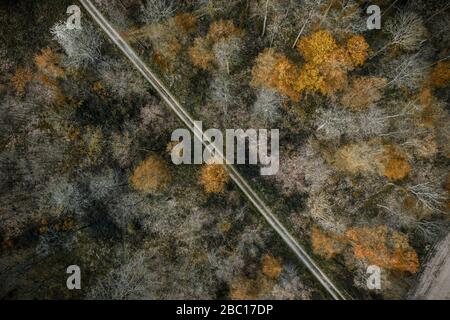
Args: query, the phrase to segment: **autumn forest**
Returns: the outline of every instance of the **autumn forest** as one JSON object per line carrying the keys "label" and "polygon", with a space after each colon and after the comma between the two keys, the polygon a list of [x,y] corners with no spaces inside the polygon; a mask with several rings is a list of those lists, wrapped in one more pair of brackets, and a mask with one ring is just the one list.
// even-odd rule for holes
{"label": "autumn forest", "polygon": [[[93,0],[97,8],[195,119],[203,122],[205,128],[256,128],[279,129],[279,172],[262,177],[259,165],[236,165],[237,170],[330,280],[350,299],[421,299],[432,293],[450,298],[450,285],[424,290],[440,272],[450,272],[449,163],[450,7],[441,1],[363,0]],[[161,97],[76,0],[40,1],[3,1],[0,5],[1,32],[0,56],[0,299],[277,299],[302,300],[331,298],[325,289],[234,182],[223,164],[176,165],[171,161],[173,131],[184,126]],[[66,268],[74,264],[81,270],[81,289],[68,290]],[[80,28],[69,29],[67,7],[76,3],[81,9]],[[373,4],[380,9],[380,28],[369,28],[367,8]],[[380,287],[368,286],[369,269],[375,266],[380,272]],[[434,270],[429,262],[444,250],[441,269]]]}

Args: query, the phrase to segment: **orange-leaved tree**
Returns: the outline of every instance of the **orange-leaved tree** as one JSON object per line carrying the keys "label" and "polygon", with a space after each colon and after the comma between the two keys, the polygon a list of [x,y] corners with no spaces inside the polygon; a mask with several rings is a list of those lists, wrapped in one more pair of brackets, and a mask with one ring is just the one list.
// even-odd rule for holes
{"label": "orange-leaved tree", "polygon": [[199,37],[194,40],[194,44],[189,50],[189,55],[193,64],[201,68],[206,70],[211,68],[214,61],[215,57],[213,53],[207,40],[203,37]]}
{"label": "orange-leaved tree", "polygon": [[334,235],[325,233],[318,228],[313,226],[311,233],[311,238],[313,251],[317,254],[326,258],[327,259],[334,258],[338,254],[342,252],[345,246],[345,242],[341,238]]}
{"label": "orange-leaved tree", "polygon": [[326,234],[314,226],[311,237],[314,253],[318,254],[328,259],[335,257],[338,254],[342,253],[346,246],[350,246],[351,251],[356,259],[364,262],[370,265],[376,265],[384,269],[415,273],[418,271],[420,266],[417,253],[409,244],[407,236],[402,233],[390,229],[384,225],[380,225],[373,227],[357,227],[348,229],[343,235],[331,234]]}
{"label": "orange-leaved tree", "polygon": [[144,193],[149,193],[159,191],[169,184],[171,180],[171,174],[169,169],[166,163],[163,159],[155,155],[151,155],[144,160],[134,169],[133,173],[129,179],[131,185],[134,189]]}
{"label": "orange-leaved tree", "polygon": [[195,30],[197,23],[197,18],[193,15],[189,13],[178,13],[174,18],[174,22],[176,27],[180,30],[187,33]]}
{"label": "orange-leaved tree", "polygon": [[439,88],[443,88],[449,85],[450,83],[450,61],[439,61],[434,67],[431,72],[428,79],[428,84],[432,87]]}
{"label": "orange-leaved tree", "polygon": [[408,161],[406,154],[398,148],[393,145],[386,145],[383,149],[383,153],[377,158],[378,162],[378,167],[381,174],[391,180],[400,180],[404,178],[408,175],[411,170],[411,166]]}
{"label": "orange-leaved tree", "polygon": [[366,108],[371,106],[381,99],[382,95],[381,90],[386,86],[387,82],[385,78],[374,77],[364,76],[353,78],[350,86],[346,90],[342,96],[340,100],[341,104],[345,107],[350,109],[353,111],[359,111]]}
{"label": "orange-leaved tree", "polygon": [[243,31],[234,25],[234,23],[230,20],[219,20],[211,23],[207,36],[206,35],[207,40],[213,43],[216,43],[220,41],[225,40],[231,37],[240,37],[243,35]]}
{"label": "orange-leaved tree", "polygon": [[353,228],[348,230],[345,235],[352,246],[355,257],[359,260],[363,260],[370,264],[376,265],[382,268],[401,271],[407,271],[415,274],[419,269],[419,262],[417,254],[413,248],[409,245],[407,237],[404,234],[388,229],[384,224],[373,228],[369,227]]}
{"label": "orange-leaved tree", "polygon": [[23,94],[25,91],[26,85],[32,80],[33,76],[31,70],[26,68],[20,68],[16,70],[15,74],[11,77],[11,81],[15,90],[18,94]]}
{"label": "orange-leaved tree", "polygon": [[262,273],[266,276],[272,279],[277,279],[283,270],[283,268],[281,262],[276,258],[270,255],[265,255],[263,256],[262,261]]}
{"label": "orange-leaved tree", "polygon": [[57,106],[62,106],[67,100],[58,82],[58,78],[64,77],[65,73],[64,69],[61,66],[61,55],[57,53],[50,48],[45,48],[38,53],[34,57],[34,61],[38,71],[36,78],[40,83],[42,85],[51,93],[53,102]]}
{"label": "orange-leaved tree", "polygon": [[234,25],[234,23],[230,20],[219,20],[211,23],[208,33],[205,37],[197,37],[194,41],[194,45],[189,50],[189,55],[193,64],[205,70],[212,68],[216,58],[213,52],[213,46],[220,42],[229,40],[232,38],[239,38],[243,36],[243,31]]}
{"label": "orange-leaved tree", "polygon": [[232,300],[254,300],[259,299],[269,293],[273,286],[273,283],[266,277],[260,273],[259,273],[255,279],[240,276],[236,278],[231,282],[229,295]]}
{"label": "orange-leaved tree", "polygon": [[37,67],[39,71],[51,77],[55,78],[59,78],[64,76],[64,69],[60,65],[60,59],[61,59],[60,55],[56,53],[50,48],[44,48],[40,53],[35,55],[34,60]]}
{"label": "orange-leaved tree", "polygon": [[297,79],[299,72],[298,67],[282,54],[276,52],[273,48],[266,49],[256,57],[256,63],[252,70],[252,79],[251,84],[254,86],[261,86],[273,89],[289,97],[294,101],[298,100],[300,91],[297,87]]}

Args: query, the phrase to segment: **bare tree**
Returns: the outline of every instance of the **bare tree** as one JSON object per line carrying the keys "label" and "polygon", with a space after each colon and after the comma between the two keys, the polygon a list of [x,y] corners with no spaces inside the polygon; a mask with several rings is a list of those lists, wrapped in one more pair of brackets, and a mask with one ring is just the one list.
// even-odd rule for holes
{"label": "bare tree", "polygon": [[[299,31],[292,45],[294,49],[298,41],[304,32],[308,31],[308,27],[311,23],[317,19],[321,19],[323,16],[321,9],[322,4],[326,1],[323,0],[303,0],[302,3],[301,9],[297,11],[295,15],[302,17],[298,20],[302,21],[302,26]],[[329,8],[325,11],[328,12]]]}
{"label": "bare tree", "polygon": [[333,104],[330,108],[319,110],[319,116],[315,121],[316,130],[315,135],[320,140],[340,143],[341,138],[344,137],[348,139],[358,140],[377,136],[387,131],[389,126],[389,118],[384,111],[376,106],[374,106],[363,112],[356,113]]}
{"label": "bare tree", "polygon": [[275,92],[269,89],[262,88],[258,92],[256,100],[253,106],[253,112],[256,117],[262,120],[267,123],[273,123],[280,119],[280,111],[283,101],[283,97]]}
{"label": "bare tree", "polygon": [[141,20],[145,23],[149,24],[156,23],[166,20],[174,14],[176,10],[176,5],[173,0],[147,0],[145,3],[141,5],[141,13],[142,15]]}
{"label": "bare tree", "polygon": [[309,192],[314,193],[318,192],[327,186],[333,171],[326,163],[321,154],[313,147],[311,142],[307,142],[298,152],[295,152],[291,155],[281,159],[280,171],[274,176],[275,180],[281,187],[282,192],[287,195],[291,195],[298,192],[303,193]]}
{"label": "bare tree", "polygon": [[117,132],[113,133],[110,141],[111,151],[113,159],[117,161],[121,167],[126,167],[131,165],[132,152],[133,140],[133,135],[128,131],[124,131],[123,133]]}
{"label": "bare tree", "polygon": [[428,182],[422,183],[407,187],[407,190],[414,195],[421,204],[426,208],[433,212],[438,212],[443,213],[444,211],[442,209],[448,197],[441,192],[439,187],[433,185]]}
{"label": "bare tree", "polygon": [[65,177],[53,179],[49,184],[48,189],[48,200],[44,200],[47,204],[54,208],[58,210],[63,214],[70,212],[77,214],[81,214],[83,209],[85,208],[86,202],[85,197],[76,183],[69,182]]}
{"label": "bare tree", "polygon": [[283,43],[288,40],[287,31],[291,24],[290,15],[294,9],[289,0],[261,0],[257,1],[252,1],[250,4],[251,17],[263,22],[261,36],[268,38],[271,47],[274,42],[279,43]]}
{"label": "bare tree", "polygon": [[102,39],[96,30],[89,22],[84,21],[82,29],[68,29],[65,21],[62,21],[55,24],[51,29],[51,33],[53,34],[54,38],[62,47],[67,55],[67,59],[65,59],[65,63],[76,68],[84,67],[95,62],[100,60],[101,56],[100,48],[103,41]]}
{"label": "bare tree", "polygon": [[428,66],[422,56],[421,51],[416,53],[403,55],[397,59],[393,60],[389,62],[385,65],[385,72],[386,76],[389,80],[386,86],[400,87],[404,87],[412,89],[417,89],[421,84],[425,77]]}
{"label": "bare tree", "polygon": [[313,221],[323,229],[331,232],[340,234],[346,231],[347,225],[345,221],[339,216],[334,213],[333,210],[332,196],[323,191],[319,193],[314,194],[310,194],[307,203],[307,213],[313,220]]}
{"label": "bare tree", "polygon": [[107,213],[111,220],[117,228],[123,231],[127,229],[130,224],[135,221],[142,221],[143,217],[142,218],[143,213],[142,208],[146,205],[148,205],[148,201],[139,194],[128,192],[130,193],[124,193],[112,198],[108,199],[106,204],[108,209]]}
{"label": "bare tree", "polygon": [[224,70],[229,74],[232,67],[236,65],[240,62],[240,55],[242,50],[243,44],[241,37],[231,37],[214,44],[213,50],[216,60],[217,66],[218,64],[220,70]]}
{"label": "bare tree", "polygon": [[152,201],[147,200],[140,202],[136,208],[140,222],[142,225],[145,232],[157,234],[162,237],[170,237],[174,242],[176,239],[180,228],[185,220],[186,208],[178,203],[175,199],[164,200],[160,199]]}
{"label": "bare tree", "polygon": [[145,266],[146,255],[143,251],[139,251],[126,263],[111,271],[102,279],[100,279],[87,295],[87,299],[98,300],[117,300],[140,299],[149,299],[153,298],[152,289],[158,285],[158,279],[151,270],[147,269],[146,264]]}
{"label": "bare tree", "polygon": [[2,47],[0,49],[0,71],[2,75],[5,75],[12,71],[13,66],[13,62],[12,61],[8,56],[7,49]]}
{"label": "bare tree", "polygon": [[239,104],[240,99],[237,90],[237,86],[235,80],[231,77],[225,74],[226,75],[218,75],[214,77],[210,85],[210,96],[213,102],[222,108],[225,119],[228,113],[229,108]]}
{"label": "bare tree", "polygon": [[325,28],[332,31],[338,36],[344,36],[349,33],[361,33],[367,30],[365,17],[360,13],[362,13],[361,9],[359,5],[356,1],[352,0],[345,1],[340,1],[336,3],[336,7],[327,9],[324,14],[319,16],[321,25]]}
{"label": "bare tree", "polygon": [[397,15],[392,19],[387,21],[384,30],[390,37],[390,40],[387,46],[397,46],[406,51],[412,51],[418,49],[425,40],[426,42],[427,31],[420,16],[415,13],[410,11],[406,11]]}
{"label": "bare tree", "polygon": [[376,204],[378,208],[382,209],[382,215],[383,219],[387,225],[394,229],[400,229],[414,231],[421,237],[421,239],[427,243],[432,243],[440,236],[445,229],[445,224],[442,220],[432,219],[429,215],[430,211],[424,210],[420,205],[410,208],[405,206],[405,200],[408,199],[408,193],[404,193],[399,187],[383,199],[383,203]]}
{"label": "bare tree", "polygon": [[210,224],[213,218],[210,213],[204,210],[196,208],[193,208],[187,215],[184,221],[178,226],[176,230],[177,238],[177,242],[179,246],[182,250],[188,254],[197,248],[203,237],[208,234],[207,228]]}
{"label": "bare tree", "polygon": [[108,88],[112,94],[116,95],[122,98],[131,95],[136,95],[143,96],[146,92],[146,83],[139,75],[135,73],[134,69],[124,61],[115,59],[101,63],[100,70],[99,70],[102,81]]}
{"label": "bare tree", "polygon": [[92,177],[89,183],[90,194],[94,199],[99,200],[103,200],[109,197],[113,196],[119,185],[118,177],[116,172],[112,168],[108,168],[102,172]]}
{"label": "bare tree", "polygon": [[277,284],[276,283],[271,292],[267,298],[269,299],[286,300],[307,300],[311,299],[311,292],[303,283],[300,278],[296,269],[293,265],[289,264],[284,266],[282,274],[281,274]]}
{"label": "bare tree", "polygon": [[113,22],[115,27],[119,28],[121,30],[125,30],[130,27],[130,23],[127,18],[125,8],[121,0],[117,1],[101,0],[94,0],[96,6],[103,12],[107,14],[109,20]]}
{"label": "bare tree", "polygon": [[240,235],[239,241],[237,245],[237,250],[248,255],[255,257],[265,245],[265,240],[268,235],[268,230],[261,225],[254,224],[245,228]]}
{"label": "bare tree", "polygon": [[245,265],[245,260],[241,252],[237,250],[233,250],[229,255],[225,256],[218,251],[220,250],[214,249],[208,255],[208,261],[215,270],[217,278],[228,283],[230,283],[236,276],[236,275],[240,274]]}
{"label": "bare tree", "polygon": [[200,17],[207,15],[213,18],[220,14],[228,14],[232,9],[243,0],[199,0],[195,2],[196,11],[196,15]]}

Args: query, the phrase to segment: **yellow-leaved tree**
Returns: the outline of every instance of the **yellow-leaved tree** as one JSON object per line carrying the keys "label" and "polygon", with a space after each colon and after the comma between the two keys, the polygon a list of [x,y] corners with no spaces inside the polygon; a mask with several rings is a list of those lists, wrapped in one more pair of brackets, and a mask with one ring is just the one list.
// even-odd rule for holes
{"label": "yellow-leaved tree", "polygon": [[305,62],[302,66],[298,66],[283,55],[271,49],[265,49],[256,59],[252,72],[252,85],[271,88],[288,97],[294,101],[298,101],[302,92],[315,93],[331,96],[347,87],[347,73],[365,62],[368,55],[368,45],[362,36],[351,36],[344,45],[339,45],[330,32],[326,30],[320,30],[310,35],[302,38],[297,45],[297,50],[303,57]]}
{"label": "yellow-leaved tree", "polygon": [[217,164],[212,162],[202,166],[199,181],[203,187],[206,193],[223,193],[226,185],[229,180],[229,176],[222,164]]}
{"label": "yellow-leaved tree", "polygon": [[349,38],[346,45],[346,50],[349,55],[353,65],[355,67],[363,65],[366,60],[368,56],[368,52],[369,46],[362,35],[356,35]]}
{"label": "yellow-leaved tree", "polygon": [[362,65],[365,61],[368,55],[368,45],[363,36],[353,36],[348,39],[346,44],[342,46],[338,44],[329,31],[325,30],[320,30],[308,36],[302,38],[297,45],[297,49],[304,58],[307,63],[302,67],[298,85],[300,91],[305,90],[311,92],[316,92],[331,96],[343,89],[347,86],[347,73],[356,67]]}

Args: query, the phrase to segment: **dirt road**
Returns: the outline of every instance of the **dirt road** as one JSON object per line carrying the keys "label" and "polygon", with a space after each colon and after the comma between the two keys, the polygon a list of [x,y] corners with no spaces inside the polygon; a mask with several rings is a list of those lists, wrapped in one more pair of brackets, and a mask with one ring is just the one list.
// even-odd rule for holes
{"label": "dirt road", "polygon": [[412,296],[413,299],[442,300],[450,300],[450,232],[446,237],[438,243],[434,250],[434,253],[430,260],[427,262],[419,280],[419,282]]}

